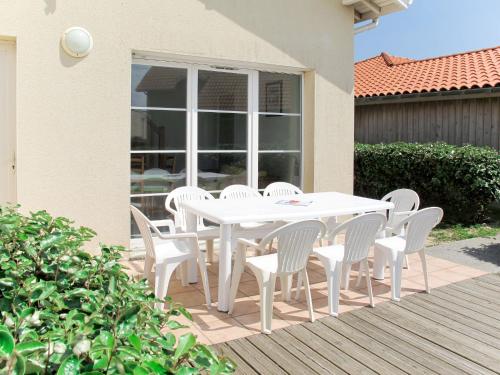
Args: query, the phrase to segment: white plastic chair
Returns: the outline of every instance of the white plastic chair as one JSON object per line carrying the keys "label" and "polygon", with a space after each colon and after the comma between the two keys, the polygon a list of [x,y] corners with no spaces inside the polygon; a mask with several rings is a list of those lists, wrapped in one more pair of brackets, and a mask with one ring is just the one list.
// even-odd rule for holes
{"label": "white plastic chair", "polygon": [[[300,273],[305,283],[306,295],[310,321],[314,321],[314,316],[307,272],[306,267],[308,259],[313,249],[314,243],[320,234],[323,235],[326,229],[325,224],[318,220],[306,220],[288,224],[270,233],[258,244],[242,239],[238,240],[238,244],[231,285],[229,308],[229,313],[232,313],[239,284],[245,265],[248,265],[255,275],[259,284],[261,300],[261,331],[267,334],[271,333],[273,302],[276,278],[281,277],[282,296],[286,299],[293,273]],[[262,253],[266,253],[266,247],[274,240],[277,245],[277,253],[257,256],[246,258],[246,247],[253,247]]]}
{"label": "white plastic chair", "polygon": [[[194,258],[198,260],[206,301],[208,308],[211,306],[211,301],[207,270],[204,257],[199,248],[198,243],[198,238],[196,233],[185,233],[175,234],[174,223],[170,220],[165,220],[161,222],[170,227],[171,233],[167,234],[160,232],[155,224],[151,221],[138,209],[131,205],[130,208],[133,216],[137,224],[144,242],[146,250],[146,255],[144,267],[144,274],[149,283],[154,285],[155,295],[158,298],[163,300],[167,293],[169,283],[171,276],[177,267],[189,260]],[[187,267],[181,267],[181,278],[183,286],[187,286]],[[163,303],[159,302],[154,305],[161,310]],[[152,275],[153,266],[155,269],[155,277],[153,282]],[[153,237],[151,230],[156,234],[157,240]]]}
{"label": "white plastic chair", "polygon": [[[381,200],[384,201],[389,201],[395,205],[394,209],[390,210],[389,209],[387,225],[384,232],[381,233],[381,238],[394,235],[395,234],[401,235],[405,233],[395,233],[394,230],[400,222],[419,209],[420,203],[420,199],[417,193],[410,189],[397,189],[385,195]],[[405,257],[405,268],[409,269],[408,257]]]}
{"label": "white plastic chair", "polygon": [[[220,199],[229,199],[238,200],[256,198],[262,198],[258,191],[248,186],[244,185],[231,185],[227,187],[222,191],[220,195]],[[244,232],[256,232],[256,234],[264,235],[284,224],[282,222],[278,222],[274,223],[270,222],[250,222],[248,223],[241,223],[237,225],[236,231],[238,231],[238,234],[246,238],[247,236]]]}
{"label": "white plastic chair", "polygon": [[275,182],[268,185],[263,192],[263,196],[266,197],[268,196],[273,197],[287,196],[294,195],[303,194],[303,191],[294,185],[286,182]]}
{"label": "white plastic chair", "polygon": [[[215,199],[211,194],[200,188],[187,186],[177,188],[170,192],[165,201],[165,209],[173,215],[176,229],[182,232],[186,232],[186,211],[179,205],[182,202],[197,200],[208,200]],[[213,260],[213,240],[219,237],[219,228],[214,226],[206,226],[202,217],[197,217],[197,232],[199,240],[205,240],[208,258],[209,260]]]}
{"label": "white plastic chair", "polygon": [[389,211],[388,219],[386,229],[387,235],[391,235],[394,234],[394,230],[400,222],[419,209],[420,203],[420,199],[417,193],[410,189],[397,189],[385,195],[381,200],[384,201],[389,201],[394,204],[395,208]]}
{"label": "white plastic chair", "polygon": [[258,191],[246,185],[235,184],[225,187],[220,194],[219,199],[239,199],[258,198],[262,198]]}
{"label": "white plastic chair", "polygon": [[[315,248],[313,253],[323,264],[327,278],[329,314],[332,316],[338,316],[338,311],[340,291],[341,285],[347,287],[349,282],[349,278],[352,265],[358,263],[369,270],[368,257],[370,246],[374,243],[377,233],[385,227],[387,221],[385,215],[378,213],[370,213],[357,216],[329,230],[327,237],[332,238],[345,231],[345,240],[344,245],[339,244]],[[369,272],[366,275],[367,288],[370,301],[370,307],[374,306],[371,282]],[[297,301],[300,297],[301,283],[299,279],[296,294]]]}
{"label": "white plastic chair", "polygon": [[391,299],[395,301],[400,301],[401,282],[401,278],[404,256],[418,251],[421,260],[424,276],[426,292],[430,293],[427,267],[424,248],[427,238],[434,227],[439,224],[443,216],[443,210],[438,207],[431,207],[415,212],[400,222],[398,226],[393,230],[397,233],[401,233],[404,228],[404,235],[399,235],[375,240],[375,246],[374,275],[379,275],[384,273],[386,262],[389,264],[391,275]]}

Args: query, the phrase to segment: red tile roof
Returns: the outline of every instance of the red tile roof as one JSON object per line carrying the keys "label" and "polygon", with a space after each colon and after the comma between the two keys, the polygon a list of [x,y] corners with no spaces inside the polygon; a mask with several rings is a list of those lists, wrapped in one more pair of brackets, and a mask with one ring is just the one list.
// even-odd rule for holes
{"label": "red tile roof", "polygon": [[493,48],[421,60],[413,60],[408,58],[392,56],[386,53],[360,62],[355,64],[355,97],[361,97],[395,95],[414,93],[481,88],[500,86],[500,46]]}

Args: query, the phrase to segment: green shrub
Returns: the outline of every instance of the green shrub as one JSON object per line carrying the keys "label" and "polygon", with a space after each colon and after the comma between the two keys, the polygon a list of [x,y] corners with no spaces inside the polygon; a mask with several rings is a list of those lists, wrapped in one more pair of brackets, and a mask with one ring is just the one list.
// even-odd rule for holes
{"label": "green shrub", "polygon": [[135,281],[125,273],[119,262],[124,248],[101,246],[101,255],[93,256],[82,250],[82,245],[94,237],[94,232],[86,228],[75,228],[68,219],[52,217],[43,210],[24,217],[13,208],[0,208],[0,373],[87,374],[191,374],[200,373],[221,374],[234,372],[234,365],[229,359],[218,357],[209,347],[197,343],[195,336],[189,333],[176,338],[171,331],[183,327],[174,317],[182,315],[191,318],[187,311],[167,298],[168,310],[162,311],[153,308],[155,298],[145,281]]}
{"label": "green shrub", "polygon": [[445,220],[449,223],[459,223],[466,224],[482,222],[487,219],[487,208],[493,202],[500,199],[500,160],[499,153],[493,149],[470,146],[455,146],[442,143],[416,144],[400,143],[370,145],[360,144],[355,145],[354,168],[355,172],[354,187],[355,194],[369,197],[380,198],[394,189],[407,188],[415,190],[421,198],[421,207],[440,206],[445,210]]}

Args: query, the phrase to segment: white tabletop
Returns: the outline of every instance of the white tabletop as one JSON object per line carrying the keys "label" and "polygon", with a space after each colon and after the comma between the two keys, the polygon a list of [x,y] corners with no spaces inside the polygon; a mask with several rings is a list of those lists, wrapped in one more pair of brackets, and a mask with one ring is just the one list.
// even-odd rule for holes
{"label": "white tabletop", "polygon": [[[365,212],[385,210],[395,208],[392,203],[335,192],[326,192],[322,193],[314,193],[284,197],[269,197],[244,199],[240,200],[220,199],[200,201],[189,201],[181,203],[185,210],[218,224],[233,224],[249,222],[301,219],[347,215]],[[290,199],[313,202],[307,206],[298,206],[286,205],[275,203],[285,199]]]}

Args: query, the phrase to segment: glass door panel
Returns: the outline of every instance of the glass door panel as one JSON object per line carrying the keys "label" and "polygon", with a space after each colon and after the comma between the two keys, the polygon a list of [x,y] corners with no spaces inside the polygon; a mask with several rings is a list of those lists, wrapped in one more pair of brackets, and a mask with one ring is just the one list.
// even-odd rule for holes
{"label": "glass door panel", "polygon": [[197,146],[198,152],[198,162],[197,181],[199,187],[214,192],[219,191],[232,184],[247,184],[248,124],[248,74],[233,73],[199,70],[198,75],[198,142]]}
{"label": "glass door panel", "polygon": [[258,134],[258,188],[263,189],[270,183],[279,181],[288,182],[301,188],[301,150],[302,146],[301,81],[301,75],[279,73],[259,72],[259,114],[258,119],[259,123]]}
{"label": "glass door panel", "polygon": [[[131,203],[140,209],[149,219],[165,218],[167,214],[164,208],[164,202],[169,192],[178,187],[187,185],[186,163],[187,139],[187,83],[188,69],[180,68],[133,64],[131,82],[131,147],[130,164],[131,172],[130,185]],[[139,232],[134,220],[131,220],[132,237],[139,236]]]}

